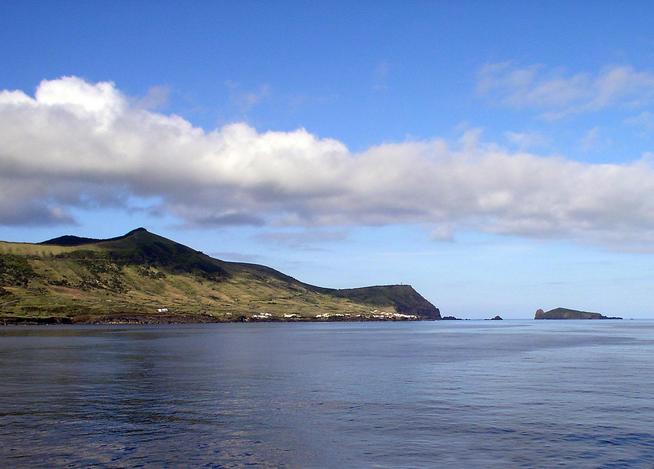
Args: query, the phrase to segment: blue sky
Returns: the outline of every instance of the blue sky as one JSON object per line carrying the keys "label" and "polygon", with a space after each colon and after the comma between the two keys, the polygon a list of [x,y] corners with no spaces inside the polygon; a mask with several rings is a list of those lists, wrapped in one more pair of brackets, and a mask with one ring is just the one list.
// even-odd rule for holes
{"label": "blue sky", "polygon": [[654,8],[649,2],[337,2],[193,2],[8,2],[0,5],[0,91],[0,230],[1,239],[37,241],[64,233],[108,237],[142,226],[221,258],[265,263],[308,282],[339,288],[382,283],[410,283],[446,313],[466,317],[530,317],[535,309],[566,306],[634,317],[654,315],[648,292],[653,280],[654,202],[654,33],[650,31]]}

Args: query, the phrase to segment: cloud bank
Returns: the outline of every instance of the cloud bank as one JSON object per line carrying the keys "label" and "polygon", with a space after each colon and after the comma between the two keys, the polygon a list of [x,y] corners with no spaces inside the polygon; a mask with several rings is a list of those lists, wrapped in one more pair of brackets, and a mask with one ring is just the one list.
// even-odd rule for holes
{"label": "cloud bank", "polygon": [[387,224],[423,224],[441,239],[461,229],[526,236],[568,238],[584,241],[626,244],[648,243],[654,239],[654,169],[648,157],[626,164],[587,164],[559,158],[545,157],[481,142],[473,131],[454,144],[439,139],[379,145],[355,154],[337,140],[317,137],[302,129],[290,132],[260,132],[241,122],[206,132],[178,116],[154,112],[134,103],[109,82],[90,83],[74,76],[40,83],[33,97],[21,91],[0,91],[0,225],[72,223],[71,208],[105,206],[131,208],[134,200],[156,200],[151,209],[177,217],[185,224],[206,227],[236,224],[316,227]]}

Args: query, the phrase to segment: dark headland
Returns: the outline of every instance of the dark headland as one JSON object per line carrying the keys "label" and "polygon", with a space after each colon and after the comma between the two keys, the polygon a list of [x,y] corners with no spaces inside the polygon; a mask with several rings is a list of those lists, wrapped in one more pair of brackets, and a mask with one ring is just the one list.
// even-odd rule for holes
{"label": "dark headland", "polygon": [[0,324],[95,323],[164,323],[262,321],[350,321],[376,320],[441,320],[440,311],[409,285],[388,285],[346,289],[334,289],[310,285],[264,265],[222,261],[171,240],[139,228],[119,237],[103,240],[66,235],[37,244],[0,242]]}
{"label": "dark headland", "polygon": [[605,316],[599,313],[582,311],[559,307],[554,309],[553,309],[546,312],[540,309],[536,311],[534,319],[588,319],[592,320],[611,319],[623,319],[620,317],[611,317]]}

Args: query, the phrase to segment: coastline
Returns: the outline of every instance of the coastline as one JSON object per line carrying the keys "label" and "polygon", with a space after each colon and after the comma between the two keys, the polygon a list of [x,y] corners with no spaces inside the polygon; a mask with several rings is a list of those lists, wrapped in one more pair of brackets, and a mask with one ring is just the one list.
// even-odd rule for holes
{"label": "coastline", "polygon": [[53,325],[138,325],[181,324],[236,323],[282,323],[305,322],[325,323],[332,322],[386,322],[419,321],[438,321],[433,319],[414,317],[390,317],[334,316],[326,318],[308,317],[299,317],[281,318],[277,317],[263,318],[257,318],[242,316],[231,318],[219,317],[208,315],[153,315],[146,314],[142,315],[127,314],[96,317],[20,317],[0,317],[0,326],[30,326]]}

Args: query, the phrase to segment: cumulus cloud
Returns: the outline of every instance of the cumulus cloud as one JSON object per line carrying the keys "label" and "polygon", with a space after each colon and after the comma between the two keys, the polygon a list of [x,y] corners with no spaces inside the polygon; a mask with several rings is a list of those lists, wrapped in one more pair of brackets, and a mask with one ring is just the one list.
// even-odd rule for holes
{"label": "cumulus cloud", "polygon": [[169,102],[171,91],[170,87],[165,85],[157,85],[149,88],[147,94],[143,98],[139,99],[135,102],[136,106],[145,109],[156,110],[165,107]]}
{"label": "cumulus cloud", "polygon": [[609,66],[594,74],[588,73],[567,74],[561,69],[551,69],[538,65],[520,67],[508,62],[484,65],[479,72],[477,89],[479,93],[489,97],[504,105],[519,109],[535,109],[542,112],[544,117],[557,118],[576,113],[598,111],[611,106],[621,105],[636,107],[651,103],[654,99],[654,73],[637,70],[630,66],[622,65]]}
{"label": "cumulus cloud", "polygon": [[33,97],[19,91],[0,91],[0,224],[69,223],[73,220],[70,210],[77,207],[115,206],[129,209],[134,200],[157,200],[152,209],[174,216],[190,226],[218,226],[232,224],[291,226],[327,230],[351,225],[416,224],[431,226],[437,239],[447,239],[458,229],[539,237],[562,237],[585,241],[615,243],[647,243],[654,240],[654,169],[649,156],[626,164],[590,164],[510,150],[481,141],[478,132],[470,131],[458,142],[452,143],[439,139],[378,145],[354,154],[338,140],[318,137],[302,129],[289,132],[260,132],[241,122],[206,132],[178,116],[162,114],[137,106],[109,82],[89,83],[73,76],[41,83]]}

